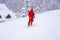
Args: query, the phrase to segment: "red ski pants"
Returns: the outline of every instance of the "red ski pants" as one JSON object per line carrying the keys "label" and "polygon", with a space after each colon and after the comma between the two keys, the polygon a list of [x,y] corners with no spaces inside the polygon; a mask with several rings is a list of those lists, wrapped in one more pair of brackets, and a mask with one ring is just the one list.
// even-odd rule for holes
{"label": "red ski pants", "polygon": [[32,25],[33,21],[33,19],[29,19],[28,24],[28,26]]}

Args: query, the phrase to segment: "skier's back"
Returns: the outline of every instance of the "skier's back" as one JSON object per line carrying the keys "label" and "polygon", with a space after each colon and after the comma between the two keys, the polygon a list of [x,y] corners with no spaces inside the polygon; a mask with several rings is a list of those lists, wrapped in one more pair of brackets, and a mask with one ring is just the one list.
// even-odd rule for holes
{"label": "skier's back", "polygon": [[28,15],[29,17],[28,26],[32,25],[32,24],[34,20],[34,13],[33,8],[29,11]]}

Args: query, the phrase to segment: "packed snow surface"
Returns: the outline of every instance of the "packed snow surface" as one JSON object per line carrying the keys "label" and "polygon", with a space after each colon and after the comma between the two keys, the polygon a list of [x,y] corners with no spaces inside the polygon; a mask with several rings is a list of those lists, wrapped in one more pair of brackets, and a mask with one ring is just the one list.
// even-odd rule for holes
{"label": "packed snow surface", "polygon": [[29,26],[27,25],[28,21],[28,16],[26,17],[20,18],[12,21],[8,21],[1,23],[0,24],[0,40],[60,40],[60,10],[53,10],[55,11],[51,11],[45,12],[41,14],[36,14],[35,17],[34,22],[32,26]]}

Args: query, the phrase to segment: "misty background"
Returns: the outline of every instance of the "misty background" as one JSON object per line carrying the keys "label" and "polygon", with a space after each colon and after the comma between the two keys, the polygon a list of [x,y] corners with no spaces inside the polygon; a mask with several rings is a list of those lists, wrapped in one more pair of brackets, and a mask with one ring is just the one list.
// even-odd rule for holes
{"label": "misty background", "polygon": [[[52,10],[60,9],[60,0],[0,0],[0,3],[3,3],[4,4],[11,10],[15,13],[16,13],[17,16],[24,13],[26,14],[24,15],[26,15],[29,8],[33,7],[35,12],[37,11],[38,12],[43,12],[47,11]],[[17,14],[18,14],[19,15],[17,15]]]}

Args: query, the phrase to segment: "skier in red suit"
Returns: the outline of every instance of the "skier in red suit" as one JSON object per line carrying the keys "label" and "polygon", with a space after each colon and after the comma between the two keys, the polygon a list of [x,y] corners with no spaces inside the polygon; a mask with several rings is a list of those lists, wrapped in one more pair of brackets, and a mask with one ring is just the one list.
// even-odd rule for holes
{"label": "skier in red suit", "polygon": [[29,11],[28,15],[29,19],[28,24],[28,26],[32,25],[32,24],[34,20],[34,13],[33,8]]}

